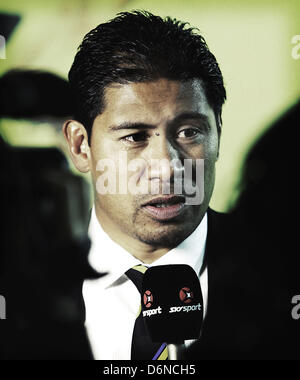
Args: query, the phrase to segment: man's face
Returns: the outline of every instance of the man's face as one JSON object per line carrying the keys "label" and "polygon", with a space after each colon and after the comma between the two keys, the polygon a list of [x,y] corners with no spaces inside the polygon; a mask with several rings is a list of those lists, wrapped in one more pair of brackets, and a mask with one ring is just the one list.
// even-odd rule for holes
{"label": "man's face", "polygon": [[[203,218],[213,191],[215,172],[215,164],[218,155],[219,139],[214,111],[207,101],[203,86],[199,80],[180,82],[163,79],[157,81],[109,86],[105,91],[105,108],[103,113],[97,116],[93,123],[90,147],[90,156],[89,167],[91,171],[95,196],[96,213],[106,232],[114,232],[114,236],[118,234],[157,247],[171,248],[176,246],[193,232]],[[170,186],[170,194],[174,194],[174,176],[180,172],[184,182],[185,159],[204,159],[204,199],[201,204],[192,205],[184,203],[185,195],[183,190],[180,197],[171,199],[157,199],[163,195],[163,187],[167,182]],[[116,170],[115,175],[116,193],[99,194],[99,179],[105,170],[98,162],[106,163],[109,161]],[[153,159],[169,162],[175,159],[180,164],[175,167],[169,166],[170,176],[168,182],[163,175],[166,166],[153,164]],[[131,179],[138,185],[148,189],[147,193],[137,194],[123,187]],[[134,171],[126,166],[123,158],[120,163],[120,157],[126,157],[128,163],[139,158],[139,164]],[[153,184],[155,189],[159,186],[158,193],[152,194],[150,188]],[[125,194],[120,194],[119,184],[122,190]],[[149,205],[150,201],[158,203]]]}

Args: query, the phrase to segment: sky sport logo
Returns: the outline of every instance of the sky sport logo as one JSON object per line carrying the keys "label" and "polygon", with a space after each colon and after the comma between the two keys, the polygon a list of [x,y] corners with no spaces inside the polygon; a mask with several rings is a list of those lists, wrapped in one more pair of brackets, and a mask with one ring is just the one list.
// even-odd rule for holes
{"label": "sky sport logo", "polygon": [[180,290],[179,294],[180,300],[184,302],[184,303],[188,303],[192,302],[192,300],[194,296],[192,291],[188,287],[184,287]]}
{"label": "sky sport logo", "polygon": [[[150,308],[152,306],[153,302],[153,296],[151,291],[150,290],[146,290],[143,296],[143,301],[146,308]],[[152,315],[160,314],[162,313],[162,309],[159,305],[159,307],[155,309],[152,309],[143,311],[143,315],[144,317],[146,316],[150,317]]]}
{"label": "sky sport logo", "polygon": [[201,307],[201,303],[196,304],[198,305],[181,306],[177,306],[171,307],[170,306],[169,313],[188,312],[193,311],[197,311],[197,310],[201,311],[202,305]]}
{"label": "sky sport logo", "polygon": [[[170,307],[169,312],[170,313],[187,312],[201,310],[202,307],[200,302],[196,305],[182,306],[176,306]],[[186,304],[191,303],[194,297],[194,295],[190,288],[186,287],[184,287],[179,291],[179,296],[180,300]]]}
{"label": "sky sport logo", "polygon": [[[198,305],[180,306],[174,306],[169,308],[168,313],[188,312],[200,310],[201,311],[202,307],[201,303],[196,304]],[[190,288],[186,287],[184,287],[180,289],[179,293],[179,297],[182,302],[186,304],[191,303],[194,297],[194,295]],[[150,308],[152,306],[153,302],[153,295],[151,291],[150,290],[146,290],[143,296],[143,302],[146,308]],[[152,315],[163,314],[163,310],[160,306],[155,309],[144,310],[143,312],[143,316],[146,317],[151,317]]]}

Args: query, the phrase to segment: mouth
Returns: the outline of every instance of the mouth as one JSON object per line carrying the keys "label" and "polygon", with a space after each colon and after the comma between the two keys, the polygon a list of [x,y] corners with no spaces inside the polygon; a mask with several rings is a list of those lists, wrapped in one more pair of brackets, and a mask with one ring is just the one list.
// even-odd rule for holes
{"label": "mouth", "polygon": [[155,198],[142,205],[143,209],[153,218],[160,221],[165,221],[173,219],[177,217],[182,214],[186,207],[185,204],[185,197],[176,195],[168,195],[164,196],[160,196]]}

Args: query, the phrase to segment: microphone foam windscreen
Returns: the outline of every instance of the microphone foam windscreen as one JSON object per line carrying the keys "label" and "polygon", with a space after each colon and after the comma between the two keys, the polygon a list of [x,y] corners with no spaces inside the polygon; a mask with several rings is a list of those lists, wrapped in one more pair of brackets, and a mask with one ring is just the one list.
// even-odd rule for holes
{"label": "microphone foam windscreen", "polygon": [[179,343],[187,339],[199,339],[203,316],[203,307],[202,294],[198,277],[194,270],[189,265],[167,265],[151,267],[146,271],[143,277],[142,292],[142,314],[144,319],[150,336],[153,342]]}

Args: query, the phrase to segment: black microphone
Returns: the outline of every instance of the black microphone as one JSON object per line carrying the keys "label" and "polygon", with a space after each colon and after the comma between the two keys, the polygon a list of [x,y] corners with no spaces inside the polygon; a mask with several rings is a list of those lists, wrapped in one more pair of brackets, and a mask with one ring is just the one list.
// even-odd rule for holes
{"label": "black microphone", "polygon": [[168,344],[169,360],[184,359],[184,350],[185,352],[184,340],[199,338],[203,319],[203,305],[202,294],[199,280],[197,274],[190,266],[181,264],[150,267],[143,276],[142,291],[142,313],[149,335],[153,342],[165,342]]}

